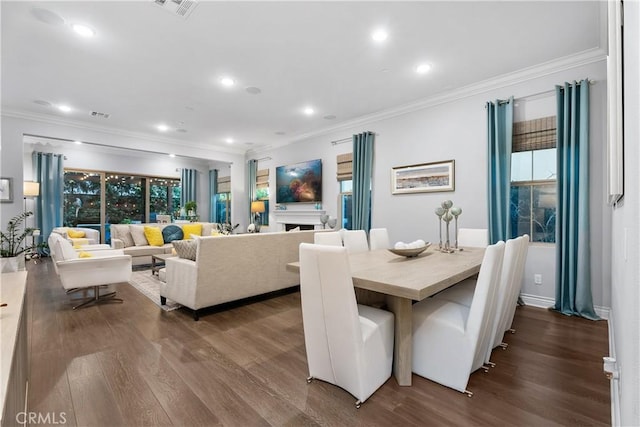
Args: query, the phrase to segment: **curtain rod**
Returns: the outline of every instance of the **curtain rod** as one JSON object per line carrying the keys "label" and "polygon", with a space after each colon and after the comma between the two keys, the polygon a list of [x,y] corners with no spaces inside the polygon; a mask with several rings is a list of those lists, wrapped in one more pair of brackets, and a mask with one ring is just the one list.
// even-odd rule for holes
{"label": "curtain rod", "polygon": [[[336,140],[331,141],[331,145],[336,146],[334,145],[339,145],[353,140],[353,137],[346,137],[348,138],[344,138]],[[372,133],[377,136],[379,135],[379,134],[369,131],[368,132]]]}
{"label": "curtain rod", "polygon": [[261,161],[272,160],[272,157],[266,156],[268,157],[265,157],[257,159],[252,159],[250,160]]}
{"label": "curtain rod", "polygon": [[[552,89],[527,95],[522,97],[516,98],[514,98],[514,102],[524,100],[538,96],[543,95],[554,93],[555,93],[556,88]],[[596,84],[597,80],[588,79],[589,84],[592,85]],[[497,103],[500,105],[507,103],[508,103],[508,100],[501,100]],[[581,82],[576,82],[577,86],[581,84]],[[486,103],[485,105],[485,110],[486,108]]]}

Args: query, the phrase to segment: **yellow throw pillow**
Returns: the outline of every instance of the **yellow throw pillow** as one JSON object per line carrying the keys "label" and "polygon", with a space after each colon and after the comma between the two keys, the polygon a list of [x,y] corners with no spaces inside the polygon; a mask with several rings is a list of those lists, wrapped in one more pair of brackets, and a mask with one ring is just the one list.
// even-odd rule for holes
{"label": "yellow throw pillow", "polygon": [[192,235],[201,236],[202,234],[202,224],[198,223],[199,224],[184,224],[182,227],[183,232],[185,240],[186,239],[190,239]]}
{"label": "yellow throw pillow", "polygon": [[87,234],[83,231],[78,230],[78,231],[70,229],[67,232],[68,237],[71,238],[84,238],[86,235]]}
{"label": "yellow throw pillow", "polygon": [[78,253],[78,257],[81,258],[89,258],[93,257],[92,253],[88,252],[86,252],[82,251]]}
{"label": "yellow throw pillow", "polygon": [[219,236],[222,234],[217,231],[212,231],[211,234],[211,236]]}
{"label": "yellow throw pillow", "polygon": [[164,245],[163,237],[160,228],[151,226],[144,226],[144,234],[148,242],[152,246],[160,246]]}

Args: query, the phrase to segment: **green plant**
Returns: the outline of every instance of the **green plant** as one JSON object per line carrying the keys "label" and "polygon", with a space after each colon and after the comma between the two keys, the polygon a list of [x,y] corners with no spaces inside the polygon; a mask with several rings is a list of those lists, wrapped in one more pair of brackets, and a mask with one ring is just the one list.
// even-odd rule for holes
{"label": "green plant", "polygon": [[187,213],[193,210],[194,214],[197,210],[197,203],[194,201],[187,201],[184,207]]}
{"label": "green plant", "polygon": [[23,230],[19,226],[30,216],[34,214],[31,212],[25,212],[14,217],[8,222],[8,226],[6,231],[0,231],[0,257],[15,257],[31,248],[22,245],[22,241],[34,231],[34,228],[25,227]]}

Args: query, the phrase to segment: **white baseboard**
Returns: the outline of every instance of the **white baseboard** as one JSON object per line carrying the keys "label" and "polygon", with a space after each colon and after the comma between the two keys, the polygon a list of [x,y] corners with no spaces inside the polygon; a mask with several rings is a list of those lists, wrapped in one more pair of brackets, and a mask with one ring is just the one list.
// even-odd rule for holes
{"label": "white baseboard", "polygon": [[[526,305],[541,308],[548,308],[554,306],[556,300],[552,298],[534,295],[526,294],[521,294],[520,296]],[[610,315],[610,308],[601,306],[594,306],[594,309],[597,315],[603,319],[608,320]]]}

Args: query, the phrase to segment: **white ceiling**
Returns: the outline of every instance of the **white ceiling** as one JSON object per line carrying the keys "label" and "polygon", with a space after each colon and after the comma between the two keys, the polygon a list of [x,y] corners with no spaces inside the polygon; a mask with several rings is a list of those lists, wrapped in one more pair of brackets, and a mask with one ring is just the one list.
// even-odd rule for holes
{"label": "white ceiling", "polygon": [[[151,0],[141,1],[1,2],[2,38],[2,109],[4,113],[72,121],[89,127],[110,128],[196,146],[241,152],[286,144],[304,135],[315,134],[365,116],[452,91],[465,86],[575,54],[606,48],[605,39],[606,4],[599,2],[521,2],[199,2],[187,20],[169,13]],[[97,35],[90,39],[80,38],[68,28],[73,23],[84,23],[95,29]],[[45,9],[63,18],[65,23],[46,23],[35,17],[34,8]],[[370,39],[371,32],[380,26],[388,29],[389,39],[379,46]],[[434,68],[427,75],[417,75],[414,70],[419,62],[429,62]],[[220,76],[232,75],[238,84],[230,89],[219,85]],[[313,105],[317,112],[312,118],[301,113],[304,106]],[[57,103],[74,107],[69,114],[56,110]],[[91,117],[91,110],[111,114],[109,119]],[[162,134],[154,126],[164,122],[172,129]],[[246,87],[259,87],[262,92],[256,96],[245,92]],[[47,101],[53,106],[43,106],[33,101]],[[231,146],[223,141],[230,137],[236,141]],[[322,117],[335,114],[333,121]]]}

